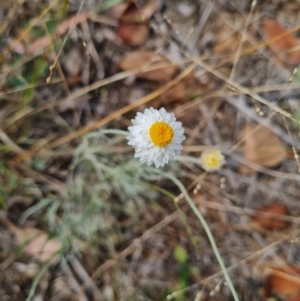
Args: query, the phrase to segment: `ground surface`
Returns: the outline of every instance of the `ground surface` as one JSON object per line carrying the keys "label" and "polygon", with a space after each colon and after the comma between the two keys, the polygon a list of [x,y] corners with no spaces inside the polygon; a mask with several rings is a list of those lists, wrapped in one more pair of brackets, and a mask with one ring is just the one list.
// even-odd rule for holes
{"label": "ground surface", "polygon": [[123,136],[103,129],[126,130],[136,112],[151,106],[173,112],[183,124],[187,138],[184,143],[183,155],[197,159],[203,151],[212,148],[220,150],[226,156],[226,164],[216,172],[206,172],[194,162],[172,162],[162,169],[179,178],[209,225],[240,300],[300,300],[299,196],[300,192],[299,159],[300,73],[297,69],[300,58],[299,35],[300,1],[217,1],[196,0],[127,1],[74,0],[48,1],[20,0],[0,1],[0,255],[0,300],[18,301],[29,300],[191,300],[204,301],[233,300],[204,230],[174,183],[133,159],[133,149],[127,145]]}

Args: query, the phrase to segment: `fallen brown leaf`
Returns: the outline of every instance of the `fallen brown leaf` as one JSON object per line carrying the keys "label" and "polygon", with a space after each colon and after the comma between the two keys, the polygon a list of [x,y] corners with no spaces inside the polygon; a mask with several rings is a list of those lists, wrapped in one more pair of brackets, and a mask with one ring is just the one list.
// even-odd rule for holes
{"label": "fallen brown leaf", "polygon": [[84,12],[79,14],[74,15],[60,23],[57,28],[55,32],[56,32],[56,34],[60,35],[64,34],[68,30],[73,27],[87,20],[90,16],[91,12]]}
{"label": "fallen brown leaf", "polygon": [[[155,53],[155,52],[143,50],[137,50],[139,51],[134,51],[127,54],[120,63],[119,66],[122,70],[129,71],[131,70],[147,68],[147,67],[161,65],[171,63],[167,59],[162,56]],[[159,82],[162,82],[170,80],[178,69],[178,65],[173,65],[150,71],[138,73],[136,77]]]}
{"label": "fallen brown leaf", "polygon": [[[57,27],[55,31],[55,36],[59,36],[63,34],[68,30],[73,27],[87,20],[90,16],[90,12],[85,12],[78,15],[71,16],[71,17],[65,20],[59,25]],[[53,39],[49,36],[45,36],[36,40],[32,43],[30,45],[27,49],[25,53],[30,54],[36,53],[42,50],[46,47],[51,44],[52,40]]]}
{"label": "fallen brown leaf", "polygon": [[13,225],[5,216],[1,211],[0,216],[0,220],[15,237],[17,245],[21,247],[24,252],[43,262],[47,261],[57,256],[62,247],[62,243],[55,239],[49,239],[49,234],[41,230],[29,227],[25,227],[22,229]]}
{"label": "fallen brown leaf", "polygon": [[[276,41],[270,44],[269,45],[270,49],[275,53],[275,60],[278,64],[282,65],[291,66],[295,66],[299,63],[300,59],[300,50],[299,48],[300,44],[297,38],[294,35],[290,34],[283,38]],[[271,39],[286,32],[284,28],[274,20],[270,19],[265,19],[263,23],[263,30],[264,34],[267,39]],[[298,45],[298,49],[293,50],[294,47],[295,49]]]}
{"label": "fallen brown leaf", "polygon": [[244,146],[244,154],[245,158],[259,165],[266,167],[273,167],[277,165],[281,162],[286,158],[286,150],[283,144],[279,138],[268,128],[264,126],[260,126],[260,128],[254,131],[253,131],[255,127],[253,125],[247,124],[244,129],[243,133],[245,141]]}
{"label": "fallen brown leaf", "polygon": [[253,169],[246,165],[242,164],[240,165],[239,165],[238,169],[239,173],[244,174],[250,176],[255,175],[253,174],[257,173],[257,171]]}
{"label": "fallen brown leaf", "polygon": [[20,246],[24,246],[24,252],[25,252],[40,260],[44,262],[51,259],[54,256],[58,255],[58,252],[61,250],[62,246],[61,242],[55,239],[49,239],[49,234],[40,230],[33,228],[25,227],[27,228],[21,229],[16,227],[14,231],[17,241]]}
{"label": "fallen brown leaf", "polygon": [[149,29],[147,25],[145,24],[138,24],[138,25],[131,23],[124,23],[122,22],[120,26],[118,28],[116,33],[119,38],[124,42],[132,46],[138,46],[143,44],[147,39],[149,35]]}
{"label": "fallen brown leaf", "polygon": [[120,20],[123,21],[138,23],[144,22],[149,20],[152,16],[156,10],[158,6],[158,2],[156,1],[151,1],[146,4],[147,5],[137,7],[136,4],[132,3],[127,9],[121,17]]}
{"label": "fallen brown leaf", "polygon": [[147,39],[149,35],[150,31],[148,24],[146,23],[151,17],[155,11],[157,7],[157,1],[153,1],[155,2],[150,2],[146,5],[142,7],[138,7],[134,4],[130,5],[126,10],[120,19],[119,25],[116,31],[116,35],[124,42],[132,46],[138,46],[143,44]]}
{"label": "fallen brown leaf", "polygon": [[275,294],[287,301],[300,301],[300,267],[290,265],[285,267],[277,267],[267,270],[271,271],[271,272],[266,282],[264,287],[265,291],[265,297],[270,297]]}
{"label": "fallen brown leaf", "polygon": [[267,216],[266,214],[289,215],[289,213],[288,209],[285,205],[277,203],[274,203],[267,206],[262,207],[258,209],[257,209],[261,214],[252,217],[252,220],[264,229],[269,230],[281,230],[287,227],[288,225],[287,221],[281,220],[277,218],[279,217],[273,216]]}

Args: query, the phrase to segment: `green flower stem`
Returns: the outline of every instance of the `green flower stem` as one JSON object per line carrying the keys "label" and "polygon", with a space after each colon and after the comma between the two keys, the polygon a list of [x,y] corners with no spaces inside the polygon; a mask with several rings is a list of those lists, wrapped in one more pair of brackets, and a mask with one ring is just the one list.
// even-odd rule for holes
{"label": "green flower stem", "polygon": [[104,134],[116,134],[123,135],[127,135],[130,133],[127,131],[112,129],[104,129],[99,131],[101,132],[99,133]]}
{"label": "green flower stem", "polygon": [[186,156],[176,156],[175,159],[175,161],[182,162],[189,162],[200,166],[201,168],[200,160],[197,158]]}
{"label": "green flower stem", "polygon": [[32,284],[28,295],[25,301],[31,301],[35,292],[35,288],[36,289],[38,284],[42,277],[51,265],[56,259],[56,257],[59,252],[59,251],[55,253],[54,253],[49,260],[46,261],[46,262],[35,278]]}
{"label": "green flower stem", "polygon": [[213,236],[208,225],[206,221],[188,194],[184,186],[183,185],[176,177],[169,173],[164,172],[160,170],[156,170],[158,173],[171,180],[177,185],[186,199],[189,205],[193,211],[200,221],[207,235],[217,260],[224,275],[224,277],[232,294],[235,301],[239,301],[238,295],[237,294],[230,277],[222,259]]}

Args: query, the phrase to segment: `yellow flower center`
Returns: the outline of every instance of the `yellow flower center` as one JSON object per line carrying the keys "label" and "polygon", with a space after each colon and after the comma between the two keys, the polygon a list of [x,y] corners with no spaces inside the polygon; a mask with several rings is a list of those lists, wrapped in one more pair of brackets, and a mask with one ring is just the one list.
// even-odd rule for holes
{"label": "yellow flower center", "polygon": [[206,154],[205,160],[204,158],[206,164],[211,167],[215,167],[219,165],[219,161],[217,157],[216,158],[215,154],[208,154],[207,156]]}
{"label": "yellow flower center", "polygon": [[150,128],[149,133],[151,139],[154,145],[161,147],[164,147],[170,144],[173,138],[174,134],[172,127],[168,124],[162,121],[158,121],[153,124]]}

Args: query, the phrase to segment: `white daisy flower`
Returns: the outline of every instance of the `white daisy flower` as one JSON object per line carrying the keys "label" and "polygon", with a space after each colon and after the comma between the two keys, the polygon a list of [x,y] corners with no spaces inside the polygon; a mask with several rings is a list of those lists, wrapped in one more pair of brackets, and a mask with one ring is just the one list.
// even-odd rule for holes
{"label": "white daisy flower", "polygon": [[144,113],[138,112],[136,116],[132,121],[133,126],[129,126],[129,135],[127,136],[128,144],[133,146],[135,149],[135,157],[139,159],[142,163],[146,163],[148,165],[154,164],[156,168],[163,166],[170,160],[174,160],[175,155],[179,155],[181,153],[182,143],[185,139],[184,132],[181,122],[177,122],[173,113],[167,113],[163,107],[159,110],[151,108],[149,109],[145,109]]}

